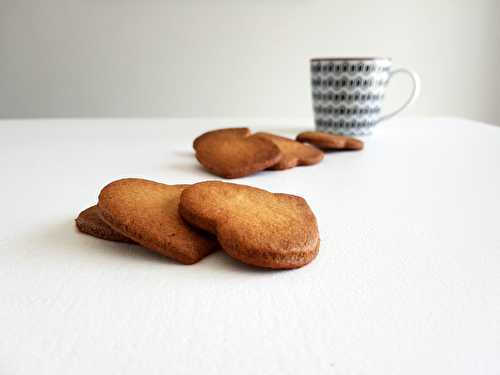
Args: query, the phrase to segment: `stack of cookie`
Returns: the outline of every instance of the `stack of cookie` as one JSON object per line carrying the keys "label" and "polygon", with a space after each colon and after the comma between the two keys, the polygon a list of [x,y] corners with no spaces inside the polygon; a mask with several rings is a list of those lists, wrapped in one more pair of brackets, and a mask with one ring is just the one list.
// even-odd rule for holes
{"label": "stack of cookie", "polygon": [[[114,181],[100,191],[98,204],[81,212],[75,222],[80,231],[106,240],[135,243],[184,264],[193,264],[219,248],[244,263],[260,267],[278,269],[298,268],[311,262],[317,256],[320,241],[315,217],[304,198],[286,194],[276,194],[250,186],[233,184],[217,181],[209,181],[191,185],[168,185],[147,180],[130,178]],[[227,128],[207,132],[195,139],[193,146],[196,152],[196,157],[205,168],[216,175],[227,178],[243,177],[266,169],[281,170],[303,165],[312,165],[320,162],[324,156],[323,150],[361,150],[364,143],[354,138],[315,132],[300,133],[295,140],[264,132],[252,134],[248,128]]]}
{"label": "stack of cookie", "polygon": [[[79,231],[107,240],[136,243],[148,249],[185,264],[194,264],[217,249],[221,249],[234,258],[249,265],[277,269],[297,268],[306,265],[315,258],[319,250],[320,239],[315,217],[304,198],[286,194],[276,194],[250,186],[214,181],[210,181],[189,185],[168,185],[147,180],[130,178],[112,182],[102,189],[99,195],[98,204],[82,212],[75,221]],[[252,145],[259,147],[261,140],[250,141]]]}
{"label": "stack of cookie", "polygon": [[288,169],[297,166],[317,164],[324,158],[323,150],[362,150],[363,142],[354,138],[317,132],[306,132],[299,134],[295,140],[261,131],[252,135],[249,128],[225,128],[211,131],[203,134],[194,140],[193,147],[196,152],[196,158],[207,170],[216,175],[226,178],[240,178],[266,169],[279,170]]}

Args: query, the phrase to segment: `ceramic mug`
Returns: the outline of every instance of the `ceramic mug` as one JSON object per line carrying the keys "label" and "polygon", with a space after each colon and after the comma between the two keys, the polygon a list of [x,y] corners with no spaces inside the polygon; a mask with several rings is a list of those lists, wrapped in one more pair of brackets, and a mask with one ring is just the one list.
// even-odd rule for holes
{"label": "ceramic mug", "polygon": [[[393,70],[391,58],[316,58],[311,60],[311,78],[313,105],[316,129],[319,131],[347,135],[363,135],[370,134],[372,129],[375,125],[396,115],[415,101],[419,95],[420,87],[420,79],[417,73],[409,69],[399,68]],[[391,113],[382,115],[381,111],[386,87],[393,76],[402,72],[411,78],[413,86],[409,97],[401,107]]]}

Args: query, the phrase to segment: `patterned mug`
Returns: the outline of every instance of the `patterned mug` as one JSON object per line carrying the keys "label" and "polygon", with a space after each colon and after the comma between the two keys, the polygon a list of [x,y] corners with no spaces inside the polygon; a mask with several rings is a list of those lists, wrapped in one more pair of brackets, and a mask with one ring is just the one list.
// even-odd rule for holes
{"label": "patterned mug", "polygon": [[[312,94],[316,129],[319,131],[347,135],[366,135],[371,133],[371,129],[378,123],[394,116],[410,105],[417,99],[420,89],[420,79],[417,73],[408,69],[393,69],[391,59],[387,58],[316,58],[311,60],[311,74]],[[405,73],[411,78],[413,85],[410,96],[400,108],[388,114],[382,115],[381,110],[386,87],[392,77],[399,73]]]}

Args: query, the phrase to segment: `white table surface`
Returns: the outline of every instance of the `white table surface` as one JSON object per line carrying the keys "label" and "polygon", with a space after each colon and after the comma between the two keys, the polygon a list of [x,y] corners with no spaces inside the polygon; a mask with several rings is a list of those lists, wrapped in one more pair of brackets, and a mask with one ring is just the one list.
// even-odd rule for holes
{"label": "white table surface", "polygon": [[201,131],[216,127],[244,125],[292,136],[307,128],[310,121],[220,120],[41,120],[0,121],[0,374],[299,374],[500,374],[500,127],[451,118],[445,119],[398,119],[379,127],[361,152],[328,154],[320,165],[279,172],[271,171],[232,181],[305,197],[317,216],[322,242],[318,258],[310,265],[295,271],[265,271],[243,266],[219,251],[193,266],[183,266],[142,250],[138,246],[108,242],[77,233],[73,220],[81,210],[95,203],[101,186],[121,177],[141,177],[167,183],[189,183],[215,178],[199,167],[191,151],[191,142]]}

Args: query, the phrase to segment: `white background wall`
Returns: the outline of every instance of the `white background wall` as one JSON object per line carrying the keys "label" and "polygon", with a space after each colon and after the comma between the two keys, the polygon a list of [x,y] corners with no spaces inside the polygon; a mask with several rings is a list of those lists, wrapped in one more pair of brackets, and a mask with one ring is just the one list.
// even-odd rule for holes
{"label": "white background wall", "polygon": [[[428,115],[453,115],[500,123],[500,75],[497,69],[500,65],[500,4],[493,0],[419,1],[303,0],[0,0],[0,117],[119,116],[217,116],[290,117],[311,115],[308,59],[315,56],[368,55],[391,56],[397,65],[412,67],[421,73],[423,83],[422,97],[409,113]],[[388,95],[387,109],[402,102],[409,85],[403,78],[393,85]]]}

